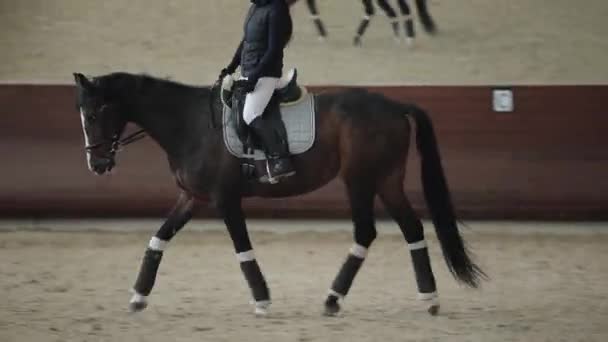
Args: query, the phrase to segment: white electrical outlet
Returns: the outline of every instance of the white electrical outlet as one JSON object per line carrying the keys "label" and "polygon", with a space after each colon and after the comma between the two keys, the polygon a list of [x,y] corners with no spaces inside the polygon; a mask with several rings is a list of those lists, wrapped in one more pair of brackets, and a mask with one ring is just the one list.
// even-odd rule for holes
{"label": "white electrical outlet", "polygon": [[514,109],[514,101],[513,94],[512,90],[508,89],[493,89],[493,110],[497,112],[512,112]]}

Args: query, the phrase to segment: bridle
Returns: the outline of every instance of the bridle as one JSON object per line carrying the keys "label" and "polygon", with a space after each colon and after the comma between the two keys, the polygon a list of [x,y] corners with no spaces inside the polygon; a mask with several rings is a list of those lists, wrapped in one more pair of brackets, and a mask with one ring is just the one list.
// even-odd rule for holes
{"label": "bridle", "polygon": [[109,152],[113,154],[121,150],[121,148],[144,138],[147,136],[146,132],[142,129],[134,132],[121,139],[118,134],[114,135],[111,140],[105,140],[98,143],[93,144],[84,146],[87,152],[94,152],[94,150],[106,144],[111,144],[111,148]]}
{"label": "bridle", "polygon": [[[128,135],[121,139],[118,134],[114,135],[111,140],[105,140],[94,144],[86,145],[85,147],[85,151],[91,153],[96,149],[100,147],[109,143],[111,146],[109,153],[114,154],[120,151],[123,147],[142,139],[148,136],[144,129],[140,129]],[[211,93],[211,97],[209,102],[210,106],[211,118],[211,127],[215,129],[218,127],[215,118],[215,111],[214,94],[219,86],[220,90],[219,96],[221,99],[221,86],[220,82],[215,82],[210,89]]]}

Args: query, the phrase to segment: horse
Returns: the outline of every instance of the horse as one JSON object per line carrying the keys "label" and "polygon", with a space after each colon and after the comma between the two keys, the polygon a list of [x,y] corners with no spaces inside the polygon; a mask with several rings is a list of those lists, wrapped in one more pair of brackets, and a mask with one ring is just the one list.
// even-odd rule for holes
{"label": "horse", "polygon": [[244,277],[250,288],[256,314],[265,315],[271,303],[270,293],[250,240],[241,203],[244,197],[276,198],[300,195],[318,189],[337,177],[344,182],[352,214],[354,242],[330,288],[324,302],[324,313],[329,316],[337,314],[377,234],[375,226],[374,199],[378,196],[388,212],[398,225],[410,251],[418,289],[418,299],[426,301],[430,314],[436,314],[439,309],[438,293],[421,222],[405,195],[404,182],[411,131],[410,119],[415,122],[417,148],[421,158],[422,182],[426,201],[448,269],[457,281],[473,288],[478,287],[485,274],[473,261],[468,248],[460,235],[431,120],[426,111],[416,105],[393,101],[380,94],[355,87],[315,94],[315,137],[313,146],[304,153],[292,156],[297,173],[278,184],[270,184],[242,176],[240,159],[228,153],[223,137],[222,125],[217,125],[218,108],[223,108],[214,86],[194,86],[140,74],[116,72],[90,78],[75,72],[76,104],[81,116],[87,162],[90,171],[102,176],[115,166],[115,156],[119,148],[135,140],[134,134],[122,139],[127,123],[136,124],[165,151],[180,195],[165,221],[151,238],[144,254],[129,303],[130,311],[140,311],[146,308],[166,246],[192,217],[195,204],[209,199],[225,223]]}
{"label": "horse", "polygon": [[[362,0],[365,14],[361,20],[356,30],[356,34],[352,41],[355,46],[361,46],[361,42],[362,38],[370,24],[371,19],[375,14],[375,9],[372,0]],[[403,19],[403,23],[405,34],[405,41],[407,45],[412,45],[415,38],[415,31],[410,8],[406,0],[398,0],[398,5]],[[426,0],[415,0],[418,13],[423,29],[429,34],[434,35],[437,31],[435,23],[428,9]],[[399,19],[396,10],[385,0],[377,0],[378,5],[384,12],[390,20],[392,29],[396,41],[400,41]],[[324,40],[327,36],[327,31],[318,11],[316,0],[307,0],[306,3],[320,40]],[[290,6],[299,0],[286,0]]]}
{"label": "horse", "polygon": [[[405,34],[405,41],[407,45],[412,45],[415,38],[415,31],[410,8],[406,0],[397,0],[403,18],[403,22]],[[372,0],[362,0],[365,14],[357,28],[356,34],[352,43],[356,46],[361,46],[361,40],[365,32],[369,25],[371,18],[375,15],[375,11]],[[424,29],[428,34],[436,34],[436,26],[429,12],[426,4],[426,0],[416,0],[416,5],[421,22]],[[399,19],[397,13],[389,3],[385,0],[377,0],[378,5],[385,13],[390,20],[395,40],[400,41]]]}

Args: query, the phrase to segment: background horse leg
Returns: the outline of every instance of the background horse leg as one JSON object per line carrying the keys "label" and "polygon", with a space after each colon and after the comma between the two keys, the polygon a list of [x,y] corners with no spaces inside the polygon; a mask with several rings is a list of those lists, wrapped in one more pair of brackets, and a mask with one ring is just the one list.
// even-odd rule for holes
{"label": "background horse leg", "polygon": [[416,5],[418,12],[422,25],[426,32],[432,35],[437,32],[436,26],[428,10],[426,0],[416,0]]}
{"label": "background horse leg", "polygon": [[266,281],[256,260],[249,236],[246,226],[245,217],[242,209],[240,197],[230,197],[218,200],[218,209],[226,225],[233,243],[240,266],[246,280],[251,290],[255,303],[255,313],[261,315],[266,314],[269,306],[271,304],[269,291]]}
{"label": "background horse leg", "polygon": [[389,19],[390,20],[393,31],[394,37],[395,35],[395,39],[398,43],[399,37],[399,20],[398,20],[396,11],[394,10],[386,0],[378,0],[378,4],[379,6],[385,13]]}
{"label": "background horse leg", "polygon": [[397,223],[408,244],[413,264],[418,290],[418,299],[428,303],[427,309],[430,314],[435,315],[438,313],[439,305],[435,280],[432,270],[426,242],[424,238],[423,226],[410,204],[404,193],[403,189],[404,169],[400,168],[386,179],[379,190],[379,195],[388,213]]}
{"label": "background horse leg", "polygon": [[364,178],[360,177],[347,184],[348,195],[352,211],[352,218],[354,225],[354,238],[355,244],[351,247],[350,252],[347,257],[331,286],[328,296],[325,302],[325,315],[334,315],[339,312],[340,308],[338,301],[346,296],[367,254],[367,250],[375,239],[377,234],[375,226],[374,215],[374,201],[375,193],[374,186],[370,184],[365,184]]}
{"label": "background horse leg", "polygon": [[326,31],[324,23],[322,21],[319,16],[319,12],[316,4],[316,0],[307,0],[307,5],[313,21],[317,30],[320,39],[323,39],[327,37],[327,31]]}
{"label": "background horse leg", "polygon": [[357,29],[356,34],[352,43],[356,46],[360,46],[362,37],[367,29],[369,25],[371,18],[375,13],[374,7],[372,1],[373,0],[362,0],[364,7],[365,14],[362,19]]}
{"label": "background horse leg", "polygon": [[163,225],[151,239],[145,253],[136,282],[133,289],[134,293],[129,304],[130,311],[140,311],[146,308],[147,304],[147,297],[150,293],[154,285],[160,263],[162,258],[163,252],[167,244],[177,233],[192,217],[193,197],[186,193],[182,193]]}
{"label": "background horse leg", "polygon": [[399,7],[404,20],[404,26],[406,37],[406,45],[412,45],[415,37],[415,31],[414,26],[413,19],[410,8],[408,5],[406,0],[398,0]]}

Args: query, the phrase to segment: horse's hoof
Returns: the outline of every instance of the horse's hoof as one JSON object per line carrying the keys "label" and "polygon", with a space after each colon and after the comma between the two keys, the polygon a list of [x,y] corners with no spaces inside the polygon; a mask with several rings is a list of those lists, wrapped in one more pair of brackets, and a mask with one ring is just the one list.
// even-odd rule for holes
{"label": "horse's hoof", "polygon": [[147,308],[148,305],[147,302],[130,302],[129,305],[129,311],[133,313],[142,311]]}
{"label": "horse's hoof", "polygon": [[261,317],[269,315],[268,314],[268,309],[266,308],[255,307],[255,311],[254,312],[256,316],[261,316]]}
{"label": "horse's hoof", "polygon": [[340,305],[338,302],[338,298],[331,296],[329,297],[328,297],[324,304],[325,308],[324,312],[324,316],[328,316],[332,317],[337,315],[341,309]]}
{"label": "horse's hoof", "polygon": [[429,306],[428,310],[427,310],[430,315],[434,316],[438,315],[440,307],[440,305],[438,304],[433,304]]}
{"label": "horse's hoof", "polygon": [[439,313],[440,306],[438,297],[437,292],[433,292],[431,293],[419,293],[418,296],[418,300],[422,301],[426,307],[427,311],[430,315],[435,316]]}
{"label": "horse's hoof", "polygon": [[254,312],[256,316],[267,316],[269,311],[269,309],[271,302],[270,300],[266,300],[262,301],[254,302],[254,308],[255,306]]}
{"label": "horse's hoof", "polygon": [[148,304],[146,297],[135,292],[132,297],[129,303],[129,311],[132,312],[138,312],[142,311],[147,308]]}

